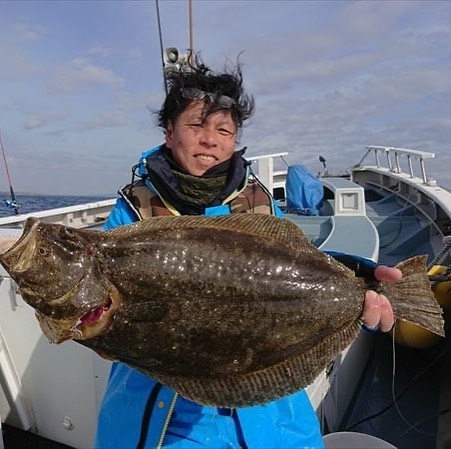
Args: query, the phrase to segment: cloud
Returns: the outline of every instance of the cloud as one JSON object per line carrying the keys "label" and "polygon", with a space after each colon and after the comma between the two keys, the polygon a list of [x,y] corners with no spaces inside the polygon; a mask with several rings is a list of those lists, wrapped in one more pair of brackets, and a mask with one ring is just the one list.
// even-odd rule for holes
{"label": "cloud", "polygon": [[48,32],[46,28],[39,26],[31,24],[17,22],[12,25],[12,32],[14,37],[19,40],[25,41],[36,40],[40,38]]}
{"label": "cloud", "polygon": [[100,44],[96,44],[90,48],[87,52],[88,55],[104,57],[110,56],[113,52],[111,48],[103,44],[99,43]]}
{"label": "cloud", "polygon": [[93,118],[91,123],[95,127],[115,127],[122,126],[126,125],[130,123],[130,119],[123,111],[117,110],[112,110],[114,111],[109,111],[99,115]]}
{"label": "cloud", "polygon": [[369,1],[355,1],[346,3],[336,16],[336,23],[342,35],[349,36],[354,39],[356,35],[361,39],[376,38],[379,36],[383,36],[385,32],[394,30],[392,29],[397,20],[404,15],[410,10],[421,4],[421,2],[414,3],[403,1],[404,2],[396,1],[386,3],[383,8],[379,2]]}
{"label": "cloud", "polygon": [[16,81],[17,79],[33,75],[39,75],[43,73],[41,67],[30,59],[27,54],[23,52],[20,48],[13,44],[3,41],[0,45],[0,59],[1,63],[0,72],[0,80]]}
{"label": "cloud", "polygon": [[42,112],[29,117],[24,124],[24,129],[29,130],[38,129],[50,124],[54,124],[54,123],[68,118],[69,114],[66,112]]}
{"label": "cloud", "polygon": [[102,85],[108,87],[116,87],[124,84],[124,79],[116,74],[111,70],[102,66],[94,64],[83,58],[76,58],[64,67],[57,70],[53,79],[51,86],[56,90],[66,92],[73,91],[79,88],[87,88]]}
{"label": "cloud", "polygon": [[451,89],[451,77],[449,76],[451,69],[451,64],[443,63],[438,67],[434,67],[427,65],[413,65],[398,71],[379,76],[374,76],[361,86],[361,90],[365,92],[366,96],[374,98],[374,101],[380,104],[388,99],[392,104],[400,101],[411,102],[426,99],[427,96],[439,93],[448,93]]}
{"label": "cloud", "polygon": [[40,66],[32,62],[25,56],[14,52],[14,49],[0,49],[1,70],[0,71],[0,79],[17,81],[18,78],[24,78],[35,75],[37,76],[41,75],[43,71]]}

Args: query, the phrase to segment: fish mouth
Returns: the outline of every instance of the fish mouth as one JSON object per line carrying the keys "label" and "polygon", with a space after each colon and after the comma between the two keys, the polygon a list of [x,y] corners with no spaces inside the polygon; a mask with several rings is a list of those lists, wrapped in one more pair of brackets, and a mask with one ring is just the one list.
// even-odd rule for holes
{"label": "fish mouth", "polygon": [[115,311],[112,299],[108,297],[108,300],[102,305],[92,309],[79,318],[71,328],[71,329],[74,334],[74,339],[83,340],[91,338],[110,328],[114,319]]}
{"label": "fish mouth", "polygon": [[78,318],[64,319],[54,319],[37,311],[36,315],[42,330],[51,343],[61,343],[68,340],[85,340],[93,338],[109,330],[113,323],[115,316],[122,304],[119,293],[116,289],[112,286],[107,298],[104,303],[91,309]]}

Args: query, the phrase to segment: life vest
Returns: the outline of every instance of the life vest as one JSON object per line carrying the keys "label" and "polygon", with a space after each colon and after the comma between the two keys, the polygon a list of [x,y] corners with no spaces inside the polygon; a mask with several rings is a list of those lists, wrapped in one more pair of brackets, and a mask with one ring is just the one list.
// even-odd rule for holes
{"label": "life vest", "polygon": [[[157,216],[180,215],[174,207],[162,198],[154,188],[141,179],[132,184],[128,184],[119,190],[120,196],[124,199],[140,220]],[[276,215],[273,200],[269,192],[255,179],[250,178],[246,183],[242,190],[234,193],[223,203],[229,207],[228,213],[258,213]]]}

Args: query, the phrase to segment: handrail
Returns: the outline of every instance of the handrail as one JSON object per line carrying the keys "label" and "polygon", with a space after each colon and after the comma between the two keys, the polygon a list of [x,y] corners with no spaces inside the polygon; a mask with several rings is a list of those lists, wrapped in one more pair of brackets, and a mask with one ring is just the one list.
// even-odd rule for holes
{"label": "handrail", "polygon": [[274,160],[280,157],[283,161],[283,156],[287,156],[288,152],[283,152],[279,153],[276,153],[264,155],[261,155],[245,158],[253,163],[257,163],[254,173],[261,183],[271,192],[273,191],[274,179]]}
{"label": "handrail", "polygon": [[112,198],[83,204],[72,205],[54,209],[44,210],[19,215],[4,217],[0,217],[0,227],[22,226],[29,217],[34,217],[49,222],[61,222],[63,217],[67,217],[67,221],[66,225],[70,225],[74,227],[84,227],[87,225],[92,225],[105,220],[116,202],[116,198]]}
{"label": "handrail", "polygon": [[[413,178],[415,177],[412,164],[412,159],[419,160],[423,183],[426,184],[430,184],[434,181],[427,178],[425,166],[425,160],[435,158],[435,153],[425,151],[401,148],[380,146],[366,146],[366,152],[360,161],[356,164],[354,168],[360,167],[370,153],[374,152],[377,167],[380,168],[381,164],[379,157],[379,153],[386,154],[388,169],[392,172],[400,174],[402,172],[400,164],[400,156],[406,156],[408,165],[410,177]],[[392,162],[394,157],[394,163]]]}
{"label": "handrail", "polygon": [[282,157],[287,155],[290,153],[286,152],[279,152],[281,153],[277,153],[267,154],[247,157],[245,158],[251,161],[255,161],[263,159]]}

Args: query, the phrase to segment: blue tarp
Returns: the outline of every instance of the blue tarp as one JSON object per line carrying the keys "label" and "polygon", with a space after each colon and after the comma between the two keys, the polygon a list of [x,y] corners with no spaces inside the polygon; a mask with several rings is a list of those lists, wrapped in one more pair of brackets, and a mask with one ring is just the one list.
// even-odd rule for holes
{"label": "blue tarp", "polygon": [[286,183],[286,212],[290,213],[294,213],[302,215],[319,215],[320,210],[324,193],[321,181],[302,165],[294,165],[288,167]]}

